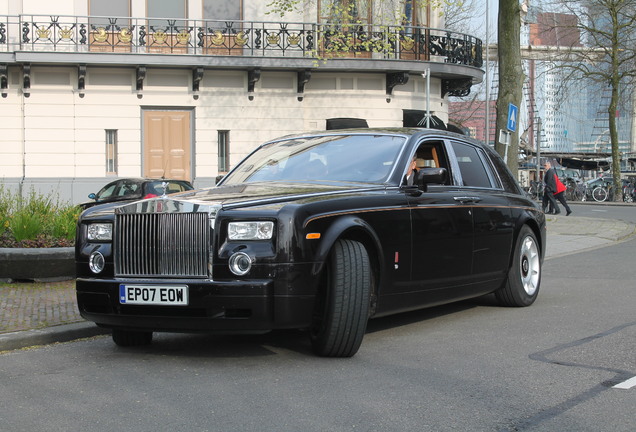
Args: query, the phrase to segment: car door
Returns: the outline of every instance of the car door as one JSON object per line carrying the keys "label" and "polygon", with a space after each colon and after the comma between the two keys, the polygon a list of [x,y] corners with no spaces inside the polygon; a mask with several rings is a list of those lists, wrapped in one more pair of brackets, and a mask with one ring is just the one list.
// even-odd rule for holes
{"label": "car door", "polygon": [[[419,292],[418,300],[427,304],[440,303],[456,297],[463,287],[470,282],[472,265],[473,229],[471,207],[455,199],[461,193],[450,174],[445,185],[428,184],[426,192],[405,190],[411,208],[412,254],[411,277],[411,289]],[[416,152],[417,159],[424,159],[424,167],[436,167],[446,168],[451,175],[452,169],[449,163],[449,155],[443,140],[429,140],[420,143]],[[423,165],[420,160],[417,165]]]}
{"label": "car door", "polygon": [[473,223],[472,271],[472,282],[475,290],[483,290],[487,291],[503,281],[508,269],[514,231],[514,224],[512,220],[512,213],[508,198],[489,156],[479,147],[470,143],[451,139],[450,144],[455,157],[451,159],[457,164],[456,170],[461,178],[461,193],[453,198],[471,211]]}

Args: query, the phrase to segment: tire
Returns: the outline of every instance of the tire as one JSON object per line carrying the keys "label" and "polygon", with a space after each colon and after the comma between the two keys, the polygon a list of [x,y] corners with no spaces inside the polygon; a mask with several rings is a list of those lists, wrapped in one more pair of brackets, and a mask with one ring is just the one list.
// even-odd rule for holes
{"label": "tire", "polygon": [[519,235],[516,242],[513,259],[504,285],[494,294],[501,305],[505,306],[522,307],[530,306],[537,298],[540,286],[541,276],[541,261],[538,243],[532,230],[525,224],[520,231]]}
{"label": "tire", "polygon": [[592,196],[595,201],[600,202],[604,202],[607,198],[608,194],[607,190],[600,186],[595,188],[592,192]]}
{"label": "tire", "polygon": [[152,341],[153,333],[151,332],[140,331],[136,331],[117,329],[113,329],[112,334],[112,338],[115,344],[122,347],[128,347],[149,345]]}
{"label": "tire", "polygon": [[361,243],[351,240],[338,240],[335,244],[329,258],[329,262],[323,276],[321,286],[316,300],[316,304],[310,336],[314,353],[320,356],[329,357],[351,357],[358,351],[365,333],[369,315],[370,298],[372,282],[369,254]]}

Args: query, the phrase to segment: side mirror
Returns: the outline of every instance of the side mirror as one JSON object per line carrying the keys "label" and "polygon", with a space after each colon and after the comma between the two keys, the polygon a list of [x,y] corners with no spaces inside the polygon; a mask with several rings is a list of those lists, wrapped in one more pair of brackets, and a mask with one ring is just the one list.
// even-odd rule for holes
{"label": "side mirror", "polygon": [[217,184],[223,179],[224,175],[217,175],[215,179],[215,184]]}
{"label": "side mirror", "polygon": [[446,168],[423,168],[418,171],[416,178],[416,183],[419,188],[423,190],[426,190],[428,184],[445,184],[447,180],[448,176],[448,172]]}
{"label": "side mirror", "polygon": [[94,193],[90,193],[88,196],[89,199],[91,199],[95,200],[96,198],[96,194]]}

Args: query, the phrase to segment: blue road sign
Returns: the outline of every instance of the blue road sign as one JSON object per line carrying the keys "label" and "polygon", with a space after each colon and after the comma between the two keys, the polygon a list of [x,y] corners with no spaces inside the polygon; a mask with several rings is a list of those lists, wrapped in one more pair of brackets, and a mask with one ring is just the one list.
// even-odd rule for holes
{"label": "blue road sign", "polygon": [[518,108],[515,104],[509,103],[508,117],[507,124],[507,129],[511,132],[515,132],[517,127]]}

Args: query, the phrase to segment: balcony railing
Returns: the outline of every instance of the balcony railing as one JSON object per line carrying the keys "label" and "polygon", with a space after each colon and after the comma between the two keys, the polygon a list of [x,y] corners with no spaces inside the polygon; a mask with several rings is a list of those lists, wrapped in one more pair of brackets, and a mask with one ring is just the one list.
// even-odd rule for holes
{"label": "balcony railing", "polygon": [[481,40],[469,35],[426,27],[378,26],[347,24],[207,20],[80,16],[49,16],[22,15],[18,16],[0,16],[0,52],[29,51],[62,52],[145,53],[268,57],[349,58],[377,58],[393,60],[414,60],[433,61],[481,67],[483,63]]}

